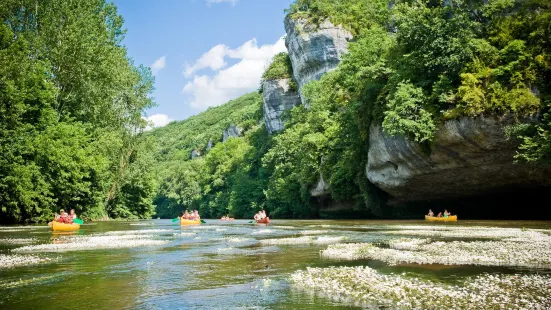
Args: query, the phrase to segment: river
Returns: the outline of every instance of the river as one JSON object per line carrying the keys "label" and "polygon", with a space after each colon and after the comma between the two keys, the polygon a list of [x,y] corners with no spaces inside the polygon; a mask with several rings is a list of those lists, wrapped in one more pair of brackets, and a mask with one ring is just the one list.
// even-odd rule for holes
{"label": "river", "polygon": [[243,220],[230,221],[206,220],[206,225],[181,227],[168,220],[84,223],[79,231],[72,233],[52,233],[47,226],[0,226],[0,309],[219,309],[243,308],[266,309],[328,309],[372,307],[389,308],[414,308],[422,303],[422,308],[451,308],[450,299],[475,308],[499,308],[500,303],[510,308],[534,308],[549,309],[551,305],[551,222],[499,221],[460,221],[456,223],[429,223],[422,221],[383,221],[273,220],[270,225],[255,225]]}

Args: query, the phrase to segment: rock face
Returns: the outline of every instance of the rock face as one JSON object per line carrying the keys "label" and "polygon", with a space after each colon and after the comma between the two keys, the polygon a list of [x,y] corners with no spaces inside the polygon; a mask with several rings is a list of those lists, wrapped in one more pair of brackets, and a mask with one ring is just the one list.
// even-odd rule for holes
{"label": "rock face", "polygon": [[330,188],[329,184],[324,181],[323,174],[322,176],[320,172],[319,182],[318,180],[317,185],[310,189],[310,195],[313,197],[322,197],[329,196],[331,192],[330,193]]}
{"label": "rock face", "polygon": [[263,87],[263,111],[266,127],[269,134],[282,130],[284,127],[284,123],[282,119],[282,113],[293,108],[295,106],[301,103],[300,97],[297,91],[290,89],[290,79],[280,79],[278,80],[269,80],[264,82]]}
{"label": "rock face", "polygon": [[191,158],[194,159],[201,156],[200,152],[197,150],[193,150],[191,154]]}
{"label": "rock face", "polygon": [[209,140],[207,144],[206,149],[208,152],[211,148],[212,150],[213,144],[212,139],[209,139]]}
{"label": "rock face", "polygon": [[[292,63],[293,73],[298,85],[300,94],[304,85],[310,81],[320,79],[323,74],[335,68],[339,63],[342,56],[347,50],[348,41],[352,39],[351,33],[339,26],[335,26],[328,19],[317,26],[309,23],[302,19],[294,19],[288,16],[285,20],[286,38],[285,42]],[[305,103],[304,98],[301,103]]]}
{"label": "rock face", "polygon": [[494,193],[501,191],[534,187],[551,186],[551,168],[518,163],[514,163],[515,143],[507,140],[503,128],[512,122],[509,118],[484,118],[480,117],[447,121],[437,132],[430,156],[423,152],[419,145],[400,137],[390,137],[383,132],[380,126],[373,126],[370,130],[370,146],[368,154],[367,176],[370,181],[390,195],[390,206],[407,202],[417,202],[452,198],[457,199]]}
{"label": "rock face", "polygon": [[242,129],[238,127],[235,125],[231,125],[230,127],[223,132],[223,142],[224,142],[231,137],[238,137],[242,136]]}

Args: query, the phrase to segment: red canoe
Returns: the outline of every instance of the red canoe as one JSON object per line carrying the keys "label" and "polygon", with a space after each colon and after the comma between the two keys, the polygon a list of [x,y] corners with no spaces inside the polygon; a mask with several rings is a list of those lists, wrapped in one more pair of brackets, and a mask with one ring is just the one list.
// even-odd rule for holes
{"label": "red canoe", "polygon": [[256,223],[261,224],[269,224],[270,222],[270,221],[269,217],[267,217],[261,220],[257,220]]}

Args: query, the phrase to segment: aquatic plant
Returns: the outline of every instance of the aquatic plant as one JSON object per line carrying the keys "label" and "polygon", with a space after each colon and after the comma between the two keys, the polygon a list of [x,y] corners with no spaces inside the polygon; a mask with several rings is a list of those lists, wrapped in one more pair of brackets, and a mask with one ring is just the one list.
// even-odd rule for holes
{"label": "aquatic plant", "polygon": [[173,233],[176,231],[172,229],[145,229],[143,230],[131,230],[115,231],[111,231],[103,233],[103,235],[123,235],[134,234],[132,235],[139,234],[166,234]]}
{"label": "aquatic plant", "polygon": [[329,230],[306,230],[298,232],[303,235],[311,235],[324,234],[329,233]]}
{"label": "aquatic plant", "polygon": [[[551,243],[534,241],[530,242],[492,241],[480,241],[466,242],[462,241],[442,242],[435,242],[429,243],[428,239],[406,241],[404,238],[391,244],[391,248],[381,248],[372,243],[342,244],[332,245],[321,252],[321,257],[326,259],[345,260],[372,259],[379,260],[392,264],[404,263],[427,264],[462,265],[510,266],[551,269]],[[409,248],[408,250],[401,250],[396,248]]]}
{"label": "aquatic plant", "polygon": [[546,309],[551,303],[551,277],[547,275],[493,275],[485,274],[477,277],[465,279],[461,285],[444,284],[391,274],[383,275],[368,267],[331,267],[329,268],[307,268],[307,270],[295,272],[291,277],[291,281],[294,287],[305,291],[312,292],[331,298],[341,299],[346,298],[362,303],[362,306],[372,308],[432,309]]}
{"label": "aquatic plant", "polygon": [[53,259],[45,257],[41,257],[34,255],[10,255],[0,254],[0,269],[5,268],[10,268],[22,266],[34,265],[44,263],[51,262]]}
{"label": "aquatic plant", "polygon": [[28,244],[37,242],[37,239],[33,238],[1,238],[0,240],[0,244]]}
{"label": "aquatic plant", "polygon": [[90,250],[124,248],[131,248],[135,247],[161,245],[169,242],[166,240],[155,240],[147,237],[137,238],[139,235],[125,236],[96,236],[84,237],[68,238],[62,243],[31,245],[18,248],[13,250],[13,252],[18,253],[47,252],[81,251]]}
{"label": "aquatic plant", "polygon": [[414,239],[404,238],[401,238],[397,239],[392,239],[388,241],[390,248],[401,250],[418,250],[420,246],[426,244],[430,242],[430,239]]}
{"label": "aquatic plant", "polygon": [[342,236],[334,236],[336,237],[328,236],[321,236],[317,237],[307,236],[303,236],[301,237],[286,238],[272,239],[268,239],[260,240],[261,244],[270,245],[296,245],[319,244],[324,244],[337,243],[346,239]]}

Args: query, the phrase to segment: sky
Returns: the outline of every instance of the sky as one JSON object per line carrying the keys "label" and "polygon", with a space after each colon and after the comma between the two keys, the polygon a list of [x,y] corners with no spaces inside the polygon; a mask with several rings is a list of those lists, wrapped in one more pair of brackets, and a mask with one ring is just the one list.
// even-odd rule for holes
{"label": "sky", "polygon": [[113,0],[124,20],[127,33],[124,42],[130,56],[137,65],[142,64],[151,68],[155,78],[156,91],[152,94],[158,106],[146,111],[146,117],[157,127],[163,126],[174,120],[182,120],[199,113],[211,106],[217,106],[244,94],[258,89],[262,73],[274,55],[285,50],[283,37],[285,33],[283,23],[284,11],[294,0]]}

